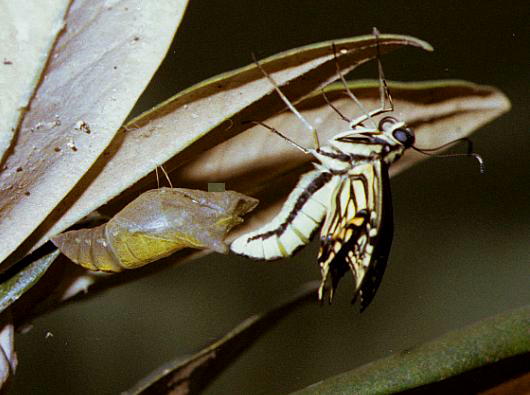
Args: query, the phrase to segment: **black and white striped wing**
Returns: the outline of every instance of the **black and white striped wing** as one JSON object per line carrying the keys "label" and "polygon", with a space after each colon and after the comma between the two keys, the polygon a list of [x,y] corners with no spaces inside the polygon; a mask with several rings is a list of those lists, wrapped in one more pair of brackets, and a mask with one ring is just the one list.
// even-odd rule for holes
{"label": "black and white striped wing", "polygon": [[387,166],[381,160],[356,166],[347,174],[341,176],[340,182],[330,197],[330,205],[321,232],[321,243],[318,259],[322,275],[322,284],[318,296],[323,299],[324,287],[329,288],[331,299],[341,277],[350,269],[353,276],[355,288],[354,301],[358,294],[361,299],[361,310],[365,309],[373,298],[381,281],[386,265],[391,245],[393,229],[392,206]]}
{"label": "black and white striped wing", "polygon": [[231,250],[235,253],[257,259],[274,260],[292,255],[295,251],[309,242],[314,232],[320,225],[328,209],[329,198],[339,183],[339,178],[328,172],[317,169],[304,174],[286,201],[281,210],[274,219],[262,227],[252,232],[242,235],[231,244]]}

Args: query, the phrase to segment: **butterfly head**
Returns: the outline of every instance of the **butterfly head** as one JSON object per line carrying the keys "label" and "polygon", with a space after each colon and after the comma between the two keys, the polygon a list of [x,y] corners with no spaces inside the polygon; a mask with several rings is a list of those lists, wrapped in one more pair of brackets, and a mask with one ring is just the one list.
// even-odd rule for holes
{"label": "butterfly head", "polygon": [[384,133],[398,144],[402,145],[405,149],[412,147],[415,141],[415,136],[414,131],[406,126],[405,122],[399,121],[393,117],[387,116],[380,120],[378,128],[380,132]]}
{"label": "butterfly head", "polygon": [[415,136],[414,131],[410,128],[402,121],[400,121],[392,117],[388,116],[380,119],[378,126],[378,132],[383,134],[386,144],[383,145],[382,153],[383,159],[386,163],[390,164],[398,160],[405,150],[413,146],[415,142]]}

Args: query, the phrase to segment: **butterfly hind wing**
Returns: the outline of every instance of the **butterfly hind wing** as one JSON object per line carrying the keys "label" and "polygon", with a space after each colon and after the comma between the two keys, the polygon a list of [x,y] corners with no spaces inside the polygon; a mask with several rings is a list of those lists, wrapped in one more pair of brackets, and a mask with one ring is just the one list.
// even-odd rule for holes
{"label": "butterfly hind wing", "polygon": [[361,310],[365,309],[373,298],[384,273],[392,239],[392,210],[389,187],[388,172],[386,165],[381,160],[356,166],[347,174],[341,176],[341,181],[335,191],[330,197],[329,208],[321,232],[321,242],[318,259],[322,275],[322,282],[319,292],[319,298],[323,300],[325,288],[329,288],[329,297],[331,301],[339,281],[349,269],[352,274],[355,286],[353,302],[359,294],[361,301]]}

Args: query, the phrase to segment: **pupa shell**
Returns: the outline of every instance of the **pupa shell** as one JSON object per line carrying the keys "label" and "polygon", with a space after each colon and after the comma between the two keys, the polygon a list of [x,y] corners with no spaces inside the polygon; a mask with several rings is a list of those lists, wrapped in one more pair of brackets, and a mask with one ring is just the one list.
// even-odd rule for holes
{"label": "pupa shell", "polygon": [[257,200],[234,191],[210,192],[180,188],[160,188],[145,192],[126,206],[105,224],[93,228],[68,231],[52,238],[52,242],[72,261],[90,270],[113,272],[137,268],[167,256],[183,248],[211,249],[221,253],[228,253],[228,247],[223,241],[230,229],[242,222],[241,216],[254,209],[258,203]]}

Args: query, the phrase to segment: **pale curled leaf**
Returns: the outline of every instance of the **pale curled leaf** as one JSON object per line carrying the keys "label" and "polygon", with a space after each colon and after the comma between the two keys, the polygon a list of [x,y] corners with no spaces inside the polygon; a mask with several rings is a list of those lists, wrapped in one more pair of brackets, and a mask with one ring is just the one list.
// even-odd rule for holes
{"label": "pale curled leaf", "polygon": [[[31,262],[11,275],[11,269],[0,276],[2,282],[0,284],[0,312],[3,311],[22,296],[26,292],[37,283],[60,253],[56,248],[55,250],[47,254],[42,257]],[[12,267],[13,270],[18,269],[18,265]],[[24,261],[19,262],[24,264]]]}
{"label": "pale curled leaf", "polygon": [[219,340],[189,358],[179,358],[165,364],[151,373],[123,394],[195,394],[199,393],[221,372],[225,369],[243,352],[252,345],[255,341],[296,308],[309,301],[316,301],[316,292],[318,285],[315,281],[304,285],[287,301],[265,313],[255,315],[245,320]]}
{"label": "pale curled leaf", "polygon": [[210,192],[180,188],[159,188],[145,192],[130,203],[106,223],[93,228],[73,230],[58,235],[52,238],[52,242],[72,261],[90,270],[98,271],[119,272],[125,269],[134,269],[163,258],[185,248],[202,249],[210,249],[222,253],[228,253],[228,246],[223,242],[228,232],[243,221],[241,217],[255,208],[259,201],[234,191]]}
{"label": "pale curled leaf", "polygon": [[[173,170],[199,153],[241,131],[248,126],[242,127],[239,121],[250,119],[243,117],[243,110],[250,108],[261,120],[281,108],[281,103],[274,97],[266,97],[273,89],[256,66],[252,65],[212,78],[186,90],[132,121],[121,131],[98,163],[72,193],[72,199],[77,199],[66,213],[55,223],[50,222],[50,229],[37,245],[52,236],[62,231],[142,178],[149,175],[147,182],[154,180],[150,172],[163,163],[168,170]],[[261,62],[292,98],[297,99],[337,78],[334,59],[331,49],[331,42],[324,42],[292,50],[273,56]],[[338,52],[342,68],[347,70],[374,57],[376,52],[376,43],[372,35],[334,41],[340,49],[351,51]],[[382,35],[379,40],[382,54],[403,46],[414,46],[429,50],[430,45],[412,37],[393,35]],[[122,200],[121,208],[142,190],[150,189],[143,183]],[[195,187],[205,189],[207,183]],[[212,177],[208,182],[219,181]],[[138,161],[138,156],[147,160]]]}
{"label": "pale curled leaf", "polygon": [[52,52],[44,75],[21,125],[16,144],[6,161],[0,175],[0,234],[4,235],[0,249],[1,262],[22,243],[66,196],[71,189],[87,171],[109,143],[157,68],[167,49],[187,3],[168,0],[153,2],[134,0],[95,2],[87,0],[75,0],[66,15],[67,28],[59,38]]}
{"label": "pale curled leaf", "polygon": [[0,5],[0,67],[0,159],[2,159],[14,136],[20,120],[27,108],[31,97],[40,79],[41,74],[57,36],[64,27],[64,17],[71,0],[64,0],[49,2],[44,2],[40,0],[29,0],[18,2],[7,0],[1,0]]}
{"label": "pale curled leaf", "polygon": [[525,307],[494,316],[467,327],[453,331],[439,338],[410,350],[399,353],[316,383],[296,393],[301,394],[371,393],[395,393],[438,381],[514,356],[530,352],[530,307]]}
{"label": "pale curled leaf", "polygon": [[[302,173],[308,170],[313,157],[300,152],[282,139],[260,126],[256,126],[209,150],[178,170],[172,176],[175,182],[181,185],[199,185],[210,179],[223,180],[229,187],[259,198],[260,204],[243,227],[233,232],[232,237],[266,222],[275,214]],[[406,121],[415,130],[418,146],[426,148],[436,147],[442,144],[468,135],[486,123],[494,119],[509,109],[510,103],[503,93],[492,87],[477,85],[469,82],[449,80],[406,83],[389,83],[394,100],[395,116]],[[329,139],[349,126],[329,106],[321,94],[318,92],[297,105],[303,114],[317,127],[322,145]],[[312,136],[290,112],[284,112],[263,121],[306,148],[312,146]],[[379,101],[378,81],[360,81],[350,83],[350,87],[367,109],[377,108]],[[335,84],[326,89],[328,99],[346,116],[352,117],[360,113],[351,99],[345,95],[343,84]],[[390,168],[391,176],[426,157],[410,150]]]}
{"label": "pale curled leaf", "polygon": [[0,389],[5,393],[6,387],[15,372],[18,362],[17,355],[14,346],[14,327],[11,315],[9,311],[2,312],[0,319]]}

